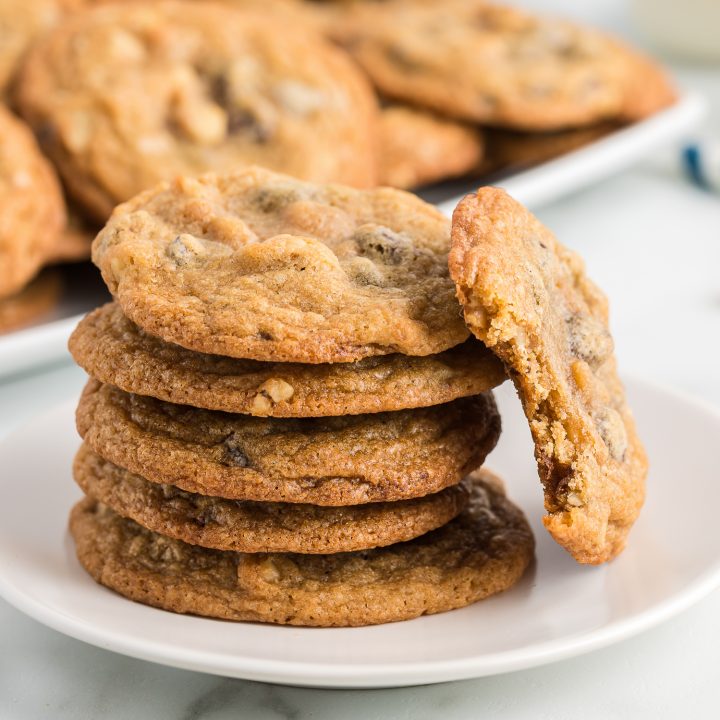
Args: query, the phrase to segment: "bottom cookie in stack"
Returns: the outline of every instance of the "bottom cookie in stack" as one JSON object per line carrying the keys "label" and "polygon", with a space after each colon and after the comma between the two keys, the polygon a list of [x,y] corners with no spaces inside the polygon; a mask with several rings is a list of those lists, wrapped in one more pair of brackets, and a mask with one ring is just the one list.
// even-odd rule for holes
{"label": "bottom cookie in stack", "polygon": [[87,496],[72,513],[71,526],[80,562],[97,581],[132,599],[169,610],[228,619],[315,626],[357,626],[401,620],[461,607],[511,587],[521,576],[534,554],[533,536],[521,512],[506,499],[500,485],[485,471],[460,480],[483,462],[500,435],[499,416],[490,391],[428,407],[338,417],[266,418],[175,404],[90,380],[77,407],[78,428],[85,441],[74,463],[74,477]]}
{"label": "bottom cookie in stack", "polygon": [[87,496],[73,509],[70,525],[81,564],[97,581],[131,599],[167,610],[225,619],[306,626],[360,626],[403,620],[462,607],[507,589],[518,581],[534,556],[533,536],[522,512],[507,499],[496,480],[482,469],[467,480],[468,507],[449,523],[409,541],[373,549],[329,554],[253,553],[215,550],[166,537],[116,513],[104,504]]}

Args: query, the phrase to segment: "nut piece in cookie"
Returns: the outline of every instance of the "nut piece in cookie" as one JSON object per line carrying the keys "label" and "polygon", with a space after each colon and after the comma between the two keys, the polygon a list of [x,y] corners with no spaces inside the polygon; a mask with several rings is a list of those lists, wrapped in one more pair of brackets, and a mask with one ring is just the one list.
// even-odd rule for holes
{"label": "nut piece in cookie", "polygon": [[607,299],[586,276],[581,258],[564,247],[533,215],[499,188],[483,188],[462,200],[453,215],[452,246],[449,265],[470,330],[503,360],[518,391],[531,428],[538,468],[545,492],[546,526],[554,538],[581,563],[602,563],[619,554],[643,503],[647,461],[617,374],[608,324]]}
{"label": "nut piece in cookie", "polygon": [[73,508],[69,524],[80,563],[96,581],[135,601],[176,612],[241,621],[265,622],[301,626],[359,626],[398,621],[460,608],[510,588],[522,577],[534,555],[534,539],[523,513],[480,473],[475,479],[469,508],[448,524],[408,542],[357,552],[313,555],[289,553],[251,554],[205,549],[152,532],[88,497]]}
{"label": "nut piece in cookie", "polygon": [[391,0],[381,3],[352,4],[334,35],[351,52],[385,96],[431,109],[458,119],[490,125],[529,130],[546,130],[576,127],[612,118],[632,121],[646,116],[673,102],[676,95],[662,69],[643,56],[603,33],[556,19],[537,17],[520,10],[477,0],[449,0],[419,3],[413,0]]}
{"label": "nut piece in cookie", "polygon": [[468,337],[447,268],[450,223],[437,209],[413,195],[386,187],[362,191],[339,185],[316,185],[258,168],[249,168],[224,175],[206,175],[163,183],[118,207],[93,244],[93,260],[126,316],[144,330],[167,341],[199,352],[266,361],[314,363],[346,362],[385,354],[430,355],[457,345]]}

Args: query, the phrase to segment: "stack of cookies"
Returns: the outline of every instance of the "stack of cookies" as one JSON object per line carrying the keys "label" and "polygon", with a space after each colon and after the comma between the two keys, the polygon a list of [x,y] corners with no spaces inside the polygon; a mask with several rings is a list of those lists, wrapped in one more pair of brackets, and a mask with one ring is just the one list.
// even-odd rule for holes
{"label": "stack of cookies", "polygon": [[175,611],[229,619],[326,626],[362,625],[399,620],[460,607],[508,588],[520,578],[533,556],[533,539],[522,513],[506,499],[500,482],[480,467],[500,436],[500,420],[490,390],[506,378],[502,364],[478,340],[468,339],[448,272],[449,223],[440,213],[415,197],[392,189],[361,191],[339,186],[317,186],[257,168],[226,175],[177,180],[157,187],[120,206],[94,243],[94,258],[116,300],[85,317],[70,340],[71,352],[91,377],[78,406],[77,425],[84,442],[75,460],[74,476],[87,496],[73,511],[71,525],[81,563],[95,579],[134,600]]}

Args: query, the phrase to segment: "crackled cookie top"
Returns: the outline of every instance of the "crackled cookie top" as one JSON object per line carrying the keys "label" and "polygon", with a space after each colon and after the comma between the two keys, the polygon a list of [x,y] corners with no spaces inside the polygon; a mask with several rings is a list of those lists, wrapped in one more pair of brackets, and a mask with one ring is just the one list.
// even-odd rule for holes
{"label": "crackled cookie top", "polygon": [[53,252],[65,220],[65,209],[59,183],[49,162],[42,156],[33,136],[25,125],[0,104],[0,299],[20,290],[35,274]]}
{"label": "crackled cookie top", "polygon": [[346,45],[382,92],[392,97],[432,108],[444,114],[475,122],[528,129],[549,129],[581,125],[605,118],[620,117],[633,120],[651,113],[672,101],[674,94],[660,68],[604,34],[554,19],[535,17],[520,10],[494,5],[481,0],[448,0],[432,3],[419,3],[412,0],[390,0],[384,3],[353,4],[338,28],[335,37]]}
{"label": "crackled cookie top", "polygon": [[479,168],[484,152],[483,134],[479,128],[445,118],[428,111],[407,105],[391,104],[381,110],[379,127],[380,137],[379,184],[400,188],[413,188],[466,174]]}
{"label": "crackled cookie top", "polygon": [[534,556],[534,539],[523,515],[492,482],[484,482],[481,476],[475,481],[470,508],[447,525],[408,542],[360,552],[315,555],[301,554],[248,554],[203,548],[155,534],[88,497],[73,508],[70,524],[80,562],[96,581],[135,601],[177,612],[234,620],[266,622],[305,626],[360,626],[403,620],[462,607],[512,587],[520,578]]}
{"label": "crackled cookie top", "polygon": [[207,175],[197,179],[181,178],[142,194],[118,208],[93,245],[93,259],[126,315],[143,329],[168,341],[202,352],[268,361],[319,363],[352,361],[369,356],[399,352],[410,355],[431,355],[458,344],[468,336],[448,273],[449,222],[439,211],[412,195],[387,188],[363,191],[336,185],[317,186],[255,167],[225,175]]}
{"label": "crackled cookie top", "polygon": [[155,532],[195,545],[222,550],[245,552],[273,552],[328,553],[356,551],[407,541],[439,527],[453,519],[468,505],[468,485],[462,483],[423,497],[409,500],[342,507],[323,507],[314,505],[230,500],[183,491],[174,486],[152,483],[105,460],[83,445],[76,456],[73,470],[76,482],[86,494],[107,505],[116,512]]}
{"label": "crackled cookie top", "polygon": [[377,103],[363,76],[344,54],[310,32],[220,3],[161,2],[153,3],[117,3],[76,14],[54,30],[31,50],[18,86],[18,104],[39,135],[46,150],[58,166],[71,193],[100,220],[105,220],[115,205],[166,178],[234,168],[255,163],[319,182],[335,181],[360,186],[375,184],[374,126]]}
{"label": "crackled cookie top", "polygon": [[198,409],[131,394],[91,380],[83,392],[77,412],[78,430],[89,446],[102,457],[153,482],[175,485],[186,491],[234,499],[307,503],[321,505],[349,505],[418,497],[458,483],[468,472],[480,466],[497,441],[501,424],[491,393],[428,408],[342,417],[289,419],[263,418]]}
{"label": "crackled cookie top", "polygon": [[92,312],[82,320],[70,338],[69,347],[75,359],[92,377],[130,392],[197,407],[263,416],[286,417],[312,417],[372,413],[441,404],[458,398],[482,393],[502,383],[506,377],[502,363],[474,338],[443,353],[423,357],[394,354],[367,358],[355,362],[314,365],[295,363],[266,363],[195,352],[161,340],[145,332],[125,317],[116,303],[110,303]]}
{"label": "crackled cookie top", "polygon": [[628,533],[642,506],[647,463],[616,370],[605,295],[586,277],[581,259],[562,245],[534,216],[500,189],[484,188],[460,202],[453,217],[453,242],[449,264],[470,329],[505,362],[522,401],[533,437],[539,473],[545,490],[546,528],[581,563],[602,563],[622,551]]}

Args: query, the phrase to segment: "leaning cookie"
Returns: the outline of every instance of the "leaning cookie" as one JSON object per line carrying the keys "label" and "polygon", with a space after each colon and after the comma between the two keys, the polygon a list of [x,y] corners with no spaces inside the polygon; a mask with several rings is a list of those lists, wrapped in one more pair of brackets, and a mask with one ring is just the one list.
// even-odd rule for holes
{"label": "leaning cookie", "polygon": [[676,95],[663,71],[654,63],[605,34],[555,19],[537,17],[517,9],[490,4],[484,0],[447,0],[441,3],[392,0],[381,3],[354,3],[338,25],[337,38],[348,48],[383,94],[467,121],[527,130],[547,130],[581,126],[607,119],[632,120],[643,118],[673,102]]}
{"label": "leaning cookie", "polygon": [[442,117],[434,113],[408,105],[391,104],[381,110],[379,126],[380,141],[379,174],[379,184],[400,188],[414,188],[467,174],[480,166],[484,153],[483,133],[479,128]]}
{"label": "leaning cookie", "polygon": [[175,485],[186,491],[232,499],[306,503],[320,505],[351,505],[413,498],[439,491],[462,480],[467,473],[480,466],[499,439],[500,420],[492,395],[488,393],[435,407],[367,415],[321,418],[262,418],[204,410],[177,405],[127,393],[91,379],[82,394],[77,411],[78,431],[88,445],[102,457],[151,481]]}
{"label": "leaning cookie", "polygon": [[581,563],[602,563],[620,553],[643,504],[647,461],[617,375],[605,296],[586,276],[581,258],[561,245],[547,228],[502,190],[487,187],[462,199],[453,216],[452,246],[449,263],[469,328],[504,361],[520,396],[532,432],[540,477],[545,490],[546,526],[555,539]]}
{"label": "leaning cookie", "polygon": [[246,554],[205,549],[155,534],[88,497],[74,507],[69,524],[80,562],[96,581],[133,600],[171,611],[232,620],[266,622],[302,626],[359,626],[398,621],[460,608],[510,588],[520,579],[534,556],[534,539],[523,514],[493,484],[475,483],[470,508],[445,526],[408,542],[360,552],[319,555],[285,554]]}
{"label": "leaning cookie", "polygon": [[138,2],[99,6],[72,16],[39,41],[29,53],[18,82],[16,103],[42,140],[44,149],[56,164],[71,195],[100,221],[107,219],[115,205],[162,180],[181,174],[196,175],[209,170],[227,170],[255,163],[307,179],[370,186],[375,184],[375,141],[376,99],[363,75],[343,52],[294,23],[291,27],[222,3]]}
{"label": "leaning cookie", "polygon": [[417,357],[396,354],[369,358],[350,363],[311,365],[295,363],[269,363],[198,353],[161,340],[145,332],[125,317],[115,302],[94,311],[83,319],[70,337],[69,348],[75,360],[92,377],[130,392],[193,407],[271,417],[313,417],[363,414],[437,405],[490,390],[507,379],[501,362],[474,339],[439,354]]}
{"label": "leaning cookie", "polygon": [[0,104],[0,299],[18,292],[39,270],[52,255],[65,222],[65,206],[58,180],[52,167],[42,155],[29,128]]}
{"label": "leaning cookie", "polygon": [[408,193],[387,188],[362,191],[338,185],[316,185],[258,168],[251,168],[224,175],[209,175],[166,182],[118,207],[93,244],[93,260],[126,316],[147,331],[163,339],[200,352],[267,361],[318,363],[354,361],[365,357],[395,353],[427,356],[457,345],[468,337],[447,269],[450,223],[437,209]]}
{"label": "leaning cookie", "polygon": [[155,532],[192,544],[214,549],[244,552],[296,552],[307,554],[347,552],[374,548],[410,540],[444,525],[463,511],[468,503],[468,483],[462,483],[433,494],[410,500],[339,507],[326,507],[304,504],[245,502],[185,492],[171,485],[152,483],[105,460],[83,444],[76,456],[73,469],[75,480],[85,494],[108,506],[121,516],[126,517]]}

